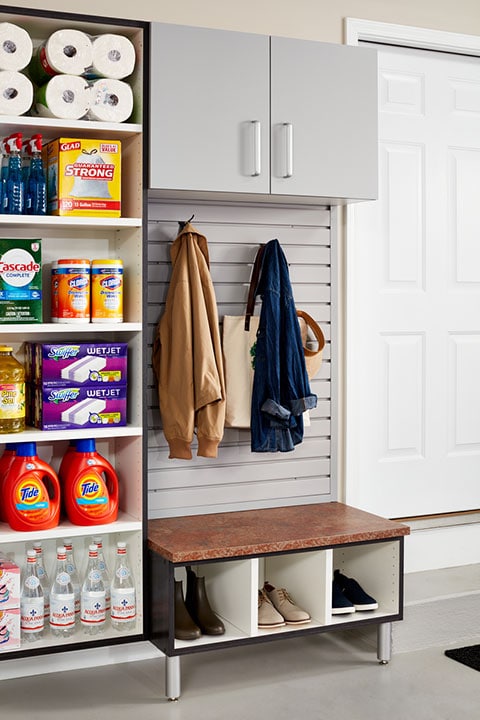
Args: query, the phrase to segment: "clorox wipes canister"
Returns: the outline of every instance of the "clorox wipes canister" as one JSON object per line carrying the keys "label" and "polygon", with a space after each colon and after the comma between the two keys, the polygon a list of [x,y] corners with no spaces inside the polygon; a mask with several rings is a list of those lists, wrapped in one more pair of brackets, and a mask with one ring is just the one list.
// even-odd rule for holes
{"label": "clorox wipes canister", "polygon": [[57,475],[51,466],[38,457],[35,442],[26,442],[16,444],[16,455],[4,480],[2,500],[5,518],[12,529],[16,531],[34,531],[53,528],[59,524],[60,514],[60,485]]}
{"label": "clorox wipes canister", "polygon": [[76,441],[76,446],[73,452],[69,451],[68,470],[67,476],[62,478],[62,491],[64,508],[70,522],[77,525],[96,525],[114,522],[118,515],[119,484],[117,475],[111,463],[97,452],[94,439],[81,439]]}

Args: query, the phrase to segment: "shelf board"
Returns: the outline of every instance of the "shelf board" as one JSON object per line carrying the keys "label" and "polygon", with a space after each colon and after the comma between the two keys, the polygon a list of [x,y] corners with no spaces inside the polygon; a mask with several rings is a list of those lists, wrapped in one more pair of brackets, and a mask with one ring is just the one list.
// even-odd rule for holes
{"label": "shelf board", "polygon": [[[137,626],[132,630],[120,632],[112,628],[109,621],[103,633],[91,636],[84,633],[80,627],[77,627],[75,632],[71,637],[63,638],[57,638],[52,636],[48,628],[48,624],[43,638],[37,641],[33,644],[29,644],[23,641],[20,647],[6,650],[11,654],[8,659],[14,659],[21,662],[21,658],[14,658],[14,654],[22,652],[29,651],[29,660],[34,656],[34,652],[39,650],[50,649],[55,652],[66,649],[70,646],[80,643],[85,644],[103,642],[107,643],[110,639],[129,639],[137,636],[142,639],[142,630],[143,626],[142,617],[139,613],[142,609],[137,607]],[[39,660],[37,655],[36,661],[38,664]],[[80,649],[85,650],[85,645]]]}
{"label": "shelf board", "polygon": [[37,116],[1,116],[0,121],[3,135],[6,135],[26,129],[36,133],[40,133],[50,139],[61,136],[68,137],[74,137],[78,134],[98,137],[102,139],[118,139],[127,138],[142,132],[142,125],[137,123],[114,123],[84,120],[72,120],[52,118]]}
{"label": "shelf board", "polygon": [[79,537],[84,536],[89,533],[96,534],[108,534],[138,531],[142,530],[142,521],[138,520],[127,514],[119,512],[117,522],[100,525],[82,526],[72,524],[72,523],[66,520],[62,521],[57,527],[47,530],[34,530],[26,532],[20,531],[13,531],[6,523],[0,523],[0,543],[10,543],[24,542],[33,540],[46,540],[67,537]]}
{"label": "shelf board", "polygon": [[75,337],[79,335],[104,334],[113,332],[118,333],[142,332],[142,323],[138,322],[128,322],[126,323],[80,323],[76,324],[62,323],[15,324],[2,323],[1,328],[1,336],[10,335],[28,335],[29,337],[46,334],[50,336],[59,335],[69,335]]}
{"label": "shelf board", "polygon": [[135,437],[141,437],[143,433],[142,426],[127,425],[114,427],[104,426],[97,428],[43,431],[38,429],[29,427],[24,431],[17,433],[5,433],[0,435],[0,443],[31,442],[49,442],[56,441],[93,438],[98,439],[102,438]]}
{"label": "shelf board", "polygon": [[137,217],[132,218],[128,217],[112,218],[106,217],[83,217],[57,216],[47,215],[43,216],[37,215],[0,215],[0,226],[11,227],[15,226],[17,227],[52,228],[67,227],[71,229],[80,228],[95,228],[99,227],[116,229],[127,228],[142,228],[142,219]]}

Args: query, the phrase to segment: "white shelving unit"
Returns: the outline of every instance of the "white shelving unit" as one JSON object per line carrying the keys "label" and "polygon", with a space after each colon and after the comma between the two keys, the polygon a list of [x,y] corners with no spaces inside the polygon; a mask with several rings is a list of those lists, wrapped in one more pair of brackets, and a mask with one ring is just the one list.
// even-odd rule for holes
{"label": "white shelving unit", "polygon": [[[0,324],[0,342],[12,344],[15,356],[23,361],[25,341],[64,342],[107,341],[128,343],[127,426],[90,430],[40,431],[30,427],[21,433],[0,435],[0,453],[7,442],[36,442],[38,455],[57,470],[70,439],[95,437],[97,450],[111,461],[118,474],[120,489],[120,507],[118,520],[114,523],[94,526],[76,526],[62,519],[59,526],[50,530],[15,533],[6,523],[0,523],[0,551],[23,567],[27,548],[36,540],[42,540],[47,571],[52,572],[56,546],[71,537],[80,574],[86,565],[89,544],[93,535],[101,535],[109,571],[113,570],[116,544],[118,540],[126,541],[131,564],[134,570],[137,594],[137,624],[134,630],[121,634],[108,627],[103,635],[91,639],[79,630],[66,641],[53,638],[48,631],[40,642],[22,644],[18,650],[0,652],[0,660],[55,651],[129,640],[144,636],[143,604],[145,515],[145,488],[143,420],[143,314],[144,310],[143,251],[143,84],[143,64],[146,23],[43,12],[38,17],[33,10],[20,10],[16,13],[0,6],[0,20],[17,24],[29,32],[35,44],[48,38],[52,32],[64,28],[76,28],[92,36],[108,32],[125,35],[135,44],[137,56],[136,69],[128,81],[132,86],[135,100],[132,121],[120,124],[90,121],[69,121],[30,116],[12,117],[0,116],[0,138],[18,131],[29,137],[34,132],[42,133],[44,142],[60,137],[120,140],[122,145],[122,209],[120,218],[90,217],[33,217],[0,215],[0,236],[11,238],[40,238],[42,242],[43,290],[43,322],[38,324]],[[61,257],[122,258],[124,266],[124,323],[68,325],[50,322],[50,278],[52,262]]]}

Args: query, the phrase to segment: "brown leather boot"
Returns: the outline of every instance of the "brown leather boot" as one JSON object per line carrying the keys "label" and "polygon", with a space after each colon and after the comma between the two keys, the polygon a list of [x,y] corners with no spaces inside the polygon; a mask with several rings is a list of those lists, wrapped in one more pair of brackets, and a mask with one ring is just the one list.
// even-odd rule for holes
{"label": "brown leather boot", "polygon": [[203,634],[208,635],[220,635],[225,633],[225,628],[223,623],[215,614],[210,606],[206,592],[204,577],[197,577],[192,569],[187,566],[187,580],[186,605],[187,609],[194,621],[198,626]]}
{"label": "brown leather boot", "polygon": [[174,620],[175,626],[175,638],[183,640],[195,640],[201,636],[200,628],[196,625],[189,613],[184,602],[182,581],[175,581],[175,589],[174,606],[175,616]]}

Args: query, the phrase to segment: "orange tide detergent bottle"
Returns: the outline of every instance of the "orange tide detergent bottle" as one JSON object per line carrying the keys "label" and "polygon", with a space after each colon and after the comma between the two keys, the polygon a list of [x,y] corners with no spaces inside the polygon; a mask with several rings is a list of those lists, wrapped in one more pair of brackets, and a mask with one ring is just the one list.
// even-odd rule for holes
{"label": "orange tide detergent bottle", "polygon": [[114,522],[117,518],[118,512],[119,487],[117,474],[110,462],[97,452],[94,439],[82,439],[76,441],[74,450],[67,450],[69,455],[66,476],[62,478],[63,504],[68,518],[74,525],[94,525]]}
{"label": "orange tide detergent bottle", "polygon": [[57,475],[51,466],[38,457],[35,442],[16,443],[16,455],[4,480],[2,498],[5,517],[12,530],[21,531],[48,529],[58,526],[60,517],[60,485]]}
{"label": "orange tide detergent bottle", "polygon": [[16,455],[16,443],[6,443],[4,451],[0,459],[0,522],[6,522],[6,518],[4,508],[4,501],[3,488],[4,482],[14,458]]}

